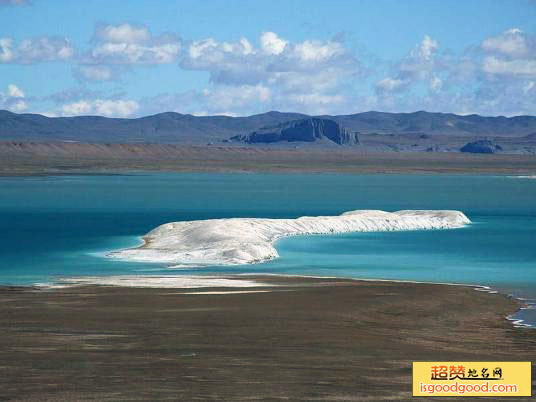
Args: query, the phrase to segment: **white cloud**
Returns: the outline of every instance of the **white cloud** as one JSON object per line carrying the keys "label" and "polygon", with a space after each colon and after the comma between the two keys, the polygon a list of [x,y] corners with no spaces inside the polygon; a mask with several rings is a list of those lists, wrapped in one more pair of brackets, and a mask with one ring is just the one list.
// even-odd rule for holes
{"label": "white cloud", "polygon": [[394,112],[424,110],[467,114],[476,113],[487,115],[507,115],[534,114],[536,110],[535,84],[531,84],[536,77],[536,50],[534,37],[514,28],[492,37],[483,39],[478,46],[468,46],[460,56],[448,51],[440,53],[439,43],[428,35],[394,66],[388,75],[376,82],[376,96],[369,99],[366,104],[369,108]]}
{"label": "white cloud", "polygon": [[502,79],[507,79],[513,83],[517,80],[536,78],[536,37],[526,34],[515,27],[504,32],[497,36],[485,39],[481,45],[481,49],[488,55],[482,59],[481,69],[486,75],[487,80],[495,81],[496,76]]}
{"label": "white cloud", "polygon": [[143,26],[137,26],[126,23],[118,25],[99,25],[96,30],[95,34],[98,39],[103,42],[137,44],[142,43],[146,43],[151,40],[151,35],[147,27]]}
{"label": "white cloud", "polygon": [[265,53],[273,55],[278,55],[282,53],[289,42],[278,37],[278,35],[273,32],[263,32],[260,39],[262,49]]}
{"label": "white cloud", "polygon": [[163,94],[141,100],[147,111],[143,113],[161,112],[163,110],[168,110],[199,115],[224,115],[249,114],[255,113],[259,107],[263,108],[267,108],[271,101],[273,95],[271,89],[259,84],[257,85],[249,85],[233,86],[219,85],[212,88],[206,88],[201,91],[191,91],[175,94]]}
{"label": "white cloud", "polygon": [[[536,85],[532,86],[525,80],[518,80],[504,79],[489,81],[483,77],[462,82],[461,84],[426,93],[401,91],[391,93],[373,98],[367,105],[368,109],[373,109],[392,112],[412,112],[418,110],[425,110],[435,112],[448,112],[462,114],[501,115],[509,116],[520,115],[534,115],[536,108]],[[471,88],[467,88],[470,84]]]}
{"label": "white cloud", "polygon": [[124,117],[133,115],[139,108],[139,104],[135,101],[131,100],[99,100],[99,99],[94,102],[97,114],[111,117],[115,116],[119,116]]}
{"label": "white cloud", "polygon": [[234,43],[222,42],[222,48],[225,52],[230,53],[239,53],[246,56],[249,55],[254,54],[254,49],[250,42],[245,38],[241,37],[238,43]]}
{"label": "white cloud", "polygon": [[165,34],[157,37],[153,36],[147,28],[143,26],[136,26],[126,23],[118,25],[102,25],[98,26],[94,37],[95,45],[91,50],[83,59],[82,64],[91,65],[111,65],[116,64],[137,65],[148,65],[172,63],[176,61],[181,49],[181,40],[176,36],[172,34]]}
{"label": "white cloud", "polygon": [[74,48],[68,39],[60,37],[54,37],[45,36],[35,38],[22,40],[16,47],[12,38],[4,37],[0,39],[0,63],[7,63],[30,64],[43,62],[62,61],[66,61],[72,59],[75,53]]}
{"label": "white cloud", "polygon": [[102,65],[81,65],[75,70],[78,76],[83,79],[91,81],[108,81],[114,79],[114,74],[112,68],[108,66]]}
{"label": "white cloud", "polygon": [[313,41],[307,40],[294,46],[294,53],[302,62],[324,62],[334,58],[339,55],[343,54],[345,50],[339,42],[333,42],[331,41],[323,43],[319,41]]}
{"label": "white cloud", "polygon": [[521,57],[528,56],[530,51],[530,39],[526,37],[522,31],[516,28],[512,28],[504,32],[500,35],[486,39],[482,42],[481,46],[484,51],[491,53],[497,53],[513,57]]}
{"label": "white cloud", "polygon": [[72,103],[63,105],[62,108],[63,113],[68,116],[79,115],[87,115],[93,112],[93,106],[92,102],[83,100],[76,102]]}
{"label": "white cloud", "polygon": [[429,81],[431,90],[438,90],[441,86],[441,81],[434,72],[437,68],[436,58],[436,54],[439,48],[439,43],[428,35],[425,35],[422,41],[413,48],[401,61],[396,64],[392,75],[382,79],[376,82],[376,92],[379,94],[386,94],[404,90],[422,81]]}
{"label": "white cloud", "polygon": [[410,52],[408,56],[401,61],[398,66],[400,73],[406,76],[413,81],[424,80],[428,79],[432,70],[437,67],[435,60],[436,54],[439,48],[438,42],[426,35],[425,35],[422,41]]}
{"label": "white cloud", "polygon": [[433,76],[430,80],[430,87],[433,91],[437,91],[440,90],[443,84],[442,80],[438,77],[437,76]]}
{"label": "white cloud", "polygon": [[17,98],[24,98],[25,96],[23,91],[14,84],[9,84],[8,87],[8,93],[10,97]]}
{"label": "white cloud", "polygon": [[28,106],[26,102],[22,100],[18,100],[20,101],[12,102],[14,103],[10,106],[10,110],[11,110],[14,112],[19,113],[24,111],[27,110]]}
{"label": "white cloud", "polygon": [[136,101],[132,100],[95,99],[97,100],[84,100],[62,105],[62,114],[65,116],[88,115],[94,114],[109,117],[127,117],[133,115],[139,109],[139,105]]}
{"label": "white cloud", "polygon": [[[188,94],[188,100],[194,98],[203,104],[194,106],[205,114],[219,110],[216,100],[225,104],[220,108],[227,111],[233,110],[242,115],[270,109],[291,110],[314,113],[334,112],[342,107],[344,100],[351,98],[352,80],[365,72],[360,63],[342,42],[333,40],[322,41],[310,39],[299,42],[292,42],[280,37],[275,32],[263,32],[260,37],[260,47],[256,48],[243,38],[236,42],[220,42],[213,38],[208,38],[192,42],[180,64],[182,68],[209,72],[212,86],[201,98]],[[256,95],[258,100],[253,100]]]}
{"label": "white cloud", "polygon": [[6,109],[15,112],[19,113],[24,111],[28,109],[28,103],[24,100],[25,96],[24,92],[20,88],[14,84],[9,84],[6,93],[0,92],[0,109]]}
{"label": "white cloud", "polygon": [[[242,38],[236,43],[224,42],[219,42],[212,38],[194,41],[190,45],[187,54],[181,64],[183,68],[195,70],[204,70],[210,72],[214,81],[238,80],[240,84],[250,82],[252,77],[258,82],[276,77],[278,73],[315,71],[319,72],[328,67],[336,67],[341,70],[355,72],[360,69],[359,64],[343,46],[340,42],[308,40],[294,44],[279,38],[273,32],[264,32],[261,37],[262,52],[255,49],[246,38]],[[242,74],[242,78],[236,76],[238,72]]]}
{"label": "white cloud", "polygon": [[[183,69],[206,71],[211,75],[207,90],[169,96],[176,98],[187,98],[193,101],[192,109],[208,112],[235,113],[257,112],[259,108],[291,108],[303,111],[324,111],[331,107],[332,112],[351,91],[351,81],[365,70],[349,49],[341,41],[308,39],[300,42],[292,42],[269,31],[261,33],[258,48],[243,36],[236,41],[220,41],[210,38],[190,42],[185,52],[181,52],[182,42],[177,36],[170,34],[154,36],[146,26],[126,23],[116,25],[97,25],[90,50],[74,56],[74,50],[51,46],[46,41],[28,40],[15,47],[10,37],[0,43],[0,60],[15,62],[60,59],[77,61],[72,71],[76,78],[86,81],[110,81],[118,78],[120,74],[136,67],[179,62]],[[99,97],[91,98],[86,97],[60,103],[58,113],[66,115],[97,114],[110,115],[130,115],[137,112],[139,105],[134,101],[106,101]],[[162,105],[162,110],[167,110],[171,106]],[[54,50],[56,56],[46,56]],[[180,105],[185,109],[185,101]],[[158,97],[163,100],[167,95]]]}
{"label": "white cloud", "polygon": [[[240,98],[238,92],[242,94],[253,88],[267,88],[270,92],[270,101],[273,105],[278,100],[274,107],[279,109],[287,105],[301,110],[312,107],[312,99],[316,97],[318,106],[325,107],[324,99],[335,99],[336,92],[347,92],[350,88],[349,83],[354,77],[363,72],[361,65],[341,42],[310,40],[294,43],[279,37],[275,32],[263,32],[260,38],[260,48],[254,48],[247,39],[243,38],[236,42],[220,42],[213,38],[208,38],[192,42],[180,64],[183,69],[206,71],[210,73],[210,81],[214,87],[210,90],[219,93],[220,87],[229,94],[230,88],[237,88],[237,92],[233,92],[232,96]],[[240,109],[241,114],[249,108]],[[206,110],[212,110],[210,106]]]}
{"label": "white cloud", "polygon": [[110,25],[101,24],[96,27],[93,39],[93,46],[78,59],[79,64],[73,71],[77,78],[90,81],[110,81],[118,78],[121,73],[134,66],[145,66],[174,63],[178,60],[182,46],[182,42],[176,35],[167,33],[159,36],[153,36],[148,28],[142,25],[126,24]]}
{"label": "white cloud", "polygon": [[218,45],[216,41],[211,38],[203,40],[195,41],[189,46],[189,51],[188,51],[190,58],[195,60],[201,58],[209,48],[217,48]]}
{"label": "white cloud", "polygon": [[[361,50],[354,50],[341,40],[318,40],[311,38],[299,41],[288,40],[271,31],[263,32],[258,39],[241,37],[234,41],[222,41],[212,38],[188,41],[186,45],[174,34],[153,35],[147,26],[125,23],[114,25],[97,25],[90,47],[84,52],[75,52],[74,46],[65,38],[49,36],[20,40],[7,37],[0,38],[0,63],[28,64],[51,61],[73,62],[73,73],[77,79],[91,81],[108,81],[117,79],[122,73],[144,66],[175,63],[184,69],[207,72],[210,78],[203,89],[171,94],[162,94],[138,100],[125,99],[123,94],[113,95],[91,91],[67,94],[61,99],[25,97],[24,91],[12,83],[0,95],[0,108],[23,112],[38,102],[48,102],[57,106],[43,105],[42,110],[52,109],[59,115],[99,114],[109,116],[129,116],[169,110],[199,114],[252,114],[272,109],[289,110],[313,114],[332,113],[348,113],[370,109],[397,111],[430,110],[492,114],[536,114],[536,36],[514,28],[481,40],[457,54],[441,47],[432,33],[425,35],[399,60],[379,61]],[[363,67],[361,60],[368,60],[369,68]]]}
{"label": "white cloud", "polygon": [[392,92],[403,88],[408,84],[405,80],[398,78],[386,77],[376,83],[376,87],[381,90],[383,91]]}
{"label": "white cloud", "polygon": [[107,42],[97,45],[91,52],[91,58],[97,62],[111,64],[163,64],[175,61],[180,49],[180,43],[171,41],[158,44],[153,44],[148,46],[134,43],[121,43]]}
{"label": "white cloud", "polygon": [[212,38],[206,38],[208,39],[198,40],[191,43],[188,50],[188,54],[184,61],[184,66],[187,68],[203,70],[204,69],[209,70],[220,63],[222,68],[235,68],[242,62],[247,62],[247,60],[261,60],[255,56],[255,52],[249,41],[245,38],[241,38],[239,42],[234,43],[224,42],[218,42]]}
{"label": "white cloud", "polygon": [[197,115],[249,115],[273,109],[310,113],[315,114],[340,113],[354,109],[347,109],[348,100],[344,94],[327,94],[320,92],[296,93],[287,93],[258,84],[253,86],[249,85],[233,86],[219,85],[199,91],[191,91],[174,94],[162,94],[141,100],[141,114],[149,114],[161,112],[166,110]]}
{"label": "white cloud", "polygon": [[417,59],[420,59],[428,61],[432,58],[434,54],[439,48],[438,42],[426,34],[423,39],[419,45],[411,52],[411,56]]}
{"label": "white cloud", "polygon": [[13,42],[11,38],[0,38],[0,62],[2,63],[6,63],[11,62],[14,58],[15,57],[14,52],[12,48],[13,44]]}
{"label": "white cloud", "polygon": [[489,74],[498,75],[505,75],[523,77],[532,78],[536,78],[536,59],[532,60],[503,60],[493,56],[485,58],[482,67],[483,71]]}

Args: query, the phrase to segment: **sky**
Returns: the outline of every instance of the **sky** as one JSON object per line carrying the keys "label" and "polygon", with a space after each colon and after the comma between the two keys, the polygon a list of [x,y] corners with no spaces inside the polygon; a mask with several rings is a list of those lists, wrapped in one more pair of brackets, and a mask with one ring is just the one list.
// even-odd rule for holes
{"label": "sky", "polygon": [[168,111],[198,115],[249,115],[274,110],[312,114],[347,114],[374,110],[392,112],[429,111],[492,116],[536,115],[536,0],[250,0],[180,0],[0,0],[0,108],[19,113],[39,113],[50,116],[99,115],[114,117],[136,117]]}

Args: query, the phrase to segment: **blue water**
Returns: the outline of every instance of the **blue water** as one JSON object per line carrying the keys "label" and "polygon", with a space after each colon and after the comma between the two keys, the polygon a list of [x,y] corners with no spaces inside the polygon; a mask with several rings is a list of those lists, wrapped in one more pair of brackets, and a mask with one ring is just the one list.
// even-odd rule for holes
{"label": "blue water", "polygon": [[[143,174],[131,175],[0,178],[0,228],[3,238],[0,244],[0,284],[31,284],[55,281],[62,277],[133,274],[278,273],[411,280],[489,285],[501,291],[533,300],[536,296],[536,180],[494,176],[421,175],[249,174]],[[168,221],[234,217],[264,217],[283,218],[307,215],[335,215],[351,209],[381,209],[389,211],[404,209],[455,209],[463,211],[474,223],[466,228],[453,230],[353,234],[286,238],[276,244],[282,258],[263,264],[233,267],[206,267],[202,269],[171,270],[161,265],[118,261],[103,257],[104,251],[136,245],[140,236],[157,226]],[[536,310],[524,310],[518,316],[536,324]]]}

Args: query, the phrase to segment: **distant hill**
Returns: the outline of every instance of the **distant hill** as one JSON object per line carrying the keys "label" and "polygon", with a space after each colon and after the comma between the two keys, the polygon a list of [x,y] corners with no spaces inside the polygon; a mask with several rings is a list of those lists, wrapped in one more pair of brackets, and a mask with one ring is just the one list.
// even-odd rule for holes
{"label": "distant hill", "polygon": [[357,133],[342,127],[336,122],[330,119],[312,118],[307,118],[281,123],[275,126],[263,128],[244,135],[231,136],[231,140],[251,144],[259,143],[264,144],[279,142],[312,142],[329,141],[341,145],[355,145],[359,143],[358,137]]}
{"label": "distant hill", "polygon": [[197,116],[168,112],[155,115],[132,119],[118,118],[109,118],[98,116],[60,117],[49,118],[38,114],[17,114],[6,111],[0,111],[0,140],[68,141],[117,143],[124,142],[175,143],[196,144],[202,144],[214,141],[221,141],[239,133],[245,133],[261,127],[306,117],[306,115],[291,113],[270,112],[247,117],[210,116]]}
{"label": "distant hill", "polygon": [[[222,142],[232,137],[248,134],[265,127],[271,127],[294,120],[306,119],[312,116],[296,113],[271,112],[244,117],[212,116],[197,116],[168,112],[134,119],[116,118],[107,118],[98,116],[58,117],[51,118],[36,114],[17,114],[6,111],[0,111],[0,141],[67,141],[123,143],[127,142],[134,143],[202,144]],[[316,116],[322,119],[333,120],[345,128],[365,134],[415,134],[431,136],[476,136],[521,137],[536,133],[536,116],[498,117],[485,117],[477,115],[462,116],[453,114],[419,112],[412,113],[397,113],[367,112],[348,115],[326,116]]]}
{"label": "distant hill", "polygon": [[334,119],[344,126],[354,130],[366,133],[376,132],[380,134],[393,133],[421,133],[431,135],[470,135],[493,136],[523,136],[534,132],[536,125],[536,116],[517,116],[508,118],[503,116],[495,117],[485,117],[474,114],[465,116],[447,113],[432,113],[421,111],[410,113],[388,113],[371,111],[371,112],[334,116]]}

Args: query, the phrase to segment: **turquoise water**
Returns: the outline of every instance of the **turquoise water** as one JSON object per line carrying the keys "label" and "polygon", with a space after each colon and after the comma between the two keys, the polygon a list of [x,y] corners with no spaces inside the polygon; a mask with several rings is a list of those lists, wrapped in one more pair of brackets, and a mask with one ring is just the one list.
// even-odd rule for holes
{"label": "turquoise water", "polygon": [[[0,178],[0,229],[4,236],[0,246],[0,284],[28,284],[52,282],[62,277],[133,274],[265,273],[300,274],[478,284],[488,285],[519,297],[536,299],[536,180],[493,176],[415,175],[253,174],[142,174],[132,175]],[[466,228],[454,230],[371,233],[285,238],[276,244],[282,258],[263,264],[232,267],[206,267],[201,269],[171,270],[161,265],[118,261],[102,257],[105,251],[135,245],[144,233],[167,221],[236,217],[264,217],[283,218],[307,215],[333,215],[354,209],[381,209],[389,211],[404,209],[457,209],[463,211],[474,223]],[[534,311],[527,310],[519,313],[530,322],[536,322]]]}

